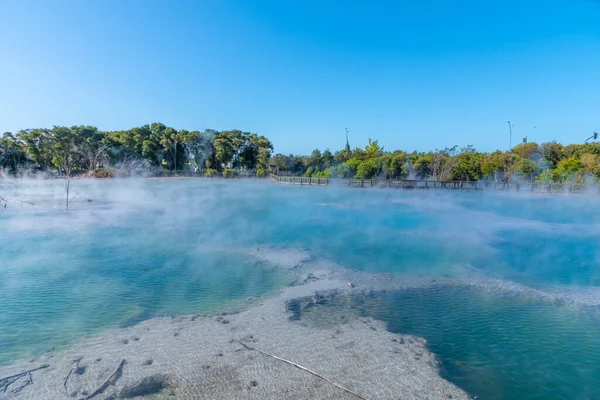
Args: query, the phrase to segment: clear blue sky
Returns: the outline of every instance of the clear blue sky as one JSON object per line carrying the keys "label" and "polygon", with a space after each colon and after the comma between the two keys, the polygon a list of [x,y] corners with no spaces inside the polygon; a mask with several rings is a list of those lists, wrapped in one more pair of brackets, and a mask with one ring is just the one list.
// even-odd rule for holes
{"label": "clear blue sky", "polygon": [[50,1],[0,0],[0,132],[56,125],[91,124],[103,130],[125,129],[158,121],[179,129],[242,129],[269,136],[279,153],[309,153],[314,147],[336,149],[344,146],[344,128],[349,127],[351,146],[364,146],[370,136],[388,149],[429,150],[454,145],[472,144],[482,150],[507,149],[509,142],[507,119],[515,122],[513,144],[526,134],[534,141],[580,142],[600,127],[600,0],[411,1],[200,0],[196,1],[102,0]]}

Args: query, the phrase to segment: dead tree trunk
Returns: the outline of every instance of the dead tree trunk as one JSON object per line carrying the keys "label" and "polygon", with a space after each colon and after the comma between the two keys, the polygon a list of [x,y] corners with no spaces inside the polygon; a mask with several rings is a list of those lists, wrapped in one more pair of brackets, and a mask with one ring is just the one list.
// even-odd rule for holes
{"label": "dead tree trunk", "polygon": [[69,197],[70,183],[70,179],[69,179],[65,182],[66,194],[66,210],[68,210],[69,204]]}

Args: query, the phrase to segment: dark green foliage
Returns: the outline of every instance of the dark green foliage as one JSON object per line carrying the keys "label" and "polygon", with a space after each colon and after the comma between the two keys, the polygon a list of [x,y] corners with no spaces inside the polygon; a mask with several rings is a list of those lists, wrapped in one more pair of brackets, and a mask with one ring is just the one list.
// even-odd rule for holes
{"label": "dark green foliage", "polygon": [[227,176],[236,176],[241,173],[248,175],[268,175],[272,145],[269,140],[256,134],[234,130],[219,132],[210,129],[202,133],[197,131],[177,130],[160,123],[154,123],[124,131],[102,132],[92,126],[54,127],[50,129],[33,129],[20,131],[15,135],[6,132],[0,140],[0,169],[16,174],[20,169],[51,171],[69,177],[76,174],[87,174],[91,176],[110,176],[114,174],[111,169],[118,173],[135,170],[141,170],[159,173],[164,169],[173,173],[190,172],[212,176],[227,170]]}
{"label": "dark green foliage", "polygon": [[578,183],[600,178],[600,143],[563,145],[553,142],[541,144],[527,143],[517,145],[511,151],[486,153],[479,152],[472,146],[467,146],[459,150],[457,146],[425,153],[419,152],[407,153],[400,151],[386,152],[378,141],[369,139],[367,147],[337,151],[332,155],[328,149],[321,153],[317,148],[309,156],[275,155],[271,160],[274,170],[283,175],[288,174],[314,177],[370,179],[374,178],[385,179],[451,180],[472,181],[482,179],[499,182],[515,181],[524,182],[569,182]]}
{"label": "dark green foliage", "polygon": [[163,175],[185,173],[211,177],[266,176],[271,173],[324,178],[458,180],[471,181],[481,179],[499,182],[515,181],[530,182],[582,183],[600,179],[600,143],[562,145],[556,142],[519,144],[510,151],[486,153],[479,152],[470,145],[459,150],[457,146],[429,152],[386,151],[377,140],[369,140],[365,147],[352,150],[348,145],[342,150],[334,152],[316,149],[308,156],[272,154],[273,146],[266,137],[239,130],[217,131],[213,130],[197,131],[177,130],[159,122],[122,131],[103,132],[92,126],[79,126],[21,130],[15,134],[6,131],[0,139],[0,170],[14,175],[26,171],[48,171],[69,177],[78,174],[102,177],[141,172]]}

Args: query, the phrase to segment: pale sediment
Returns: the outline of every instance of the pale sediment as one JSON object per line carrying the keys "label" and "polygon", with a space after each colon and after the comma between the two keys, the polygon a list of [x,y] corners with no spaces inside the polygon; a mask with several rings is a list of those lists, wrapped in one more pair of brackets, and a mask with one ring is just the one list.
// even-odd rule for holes
{"label": "pale sediment", "polygon": [[[196,399],[354,399],[358,397],[304,370],[264,354],[262,352],[296,363],[368,399],[468,399],[466,393],[440,377],[438,362],[423,339],[388,332],[383,323],[370,319],[348,316],[328,326],[318,326],[295,319],[293,309],[307,303],[318,302],[324,293],[347,294],[359,290],[340,276],[317,265],[299,271],[298,285],[283,289],[280,293],[245,311],[236,314],[159,318],[150,319],[131,327],[107,331],[59,352],[45,354],[31,360],[0,368],[0,379],[45,364],[50,367],[31,373],[32,383],[25,385],[17,394],[12,392],[24,384],[28,376],[12,383],[0,397],[24,399],[81,399],[94,394],[93,399],[161,398]],[[297,267],[307,256],[298,252],[264,256],[289,268]],[[259,351],[246,349],[241,342]]]}

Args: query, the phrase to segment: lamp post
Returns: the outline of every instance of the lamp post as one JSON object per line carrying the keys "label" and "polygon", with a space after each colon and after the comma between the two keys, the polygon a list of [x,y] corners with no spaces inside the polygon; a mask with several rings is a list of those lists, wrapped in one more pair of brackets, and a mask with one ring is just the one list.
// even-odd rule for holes
{"label": "lamp post", "polygon": [[509,129],[510,138],[509,145],[509,150],[512,150],[512,127],[515,125],[510,123],[512,122],[508,121]]}
{"label": "lamp post", "polygon": [[591,136],[585,140],[585,144],[586,143],[591,139],[596,140],[598,139],[598,134],[599,136],[598,132],[594,131],[592,136]]}

